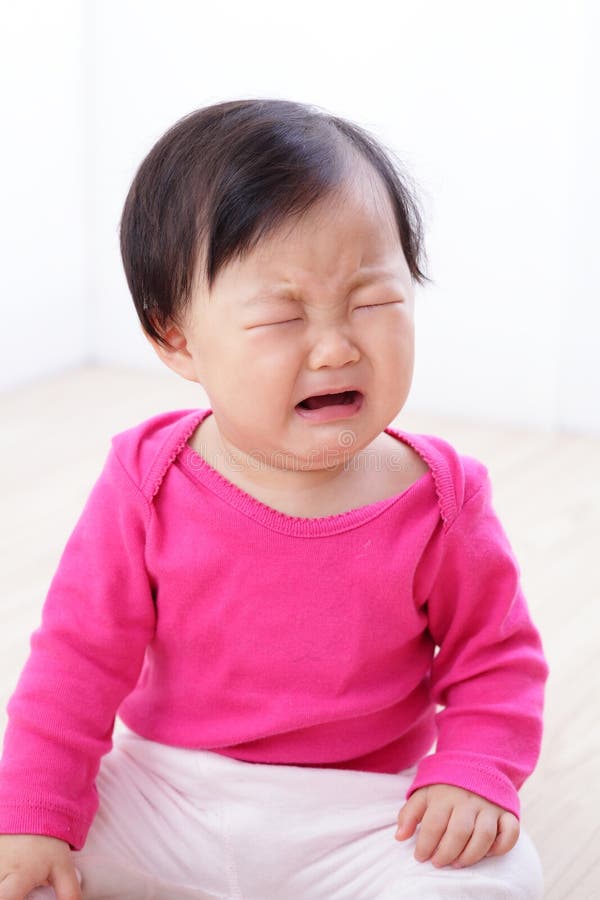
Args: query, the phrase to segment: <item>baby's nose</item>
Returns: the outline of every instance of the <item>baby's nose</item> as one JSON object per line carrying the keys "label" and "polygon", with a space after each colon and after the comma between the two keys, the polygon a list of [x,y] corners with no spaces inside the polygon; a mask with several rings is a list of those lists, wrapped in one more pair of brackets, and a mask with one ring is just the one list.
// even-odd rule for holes
{"label": "baby's nose", "polygon": [[314,341],[309,354],[309,367],[314,368],[325,366],[339,367],[357,361],[360,357],[360,353],[355,341],[349,333],[338,326],[332,326],[321,331]]}

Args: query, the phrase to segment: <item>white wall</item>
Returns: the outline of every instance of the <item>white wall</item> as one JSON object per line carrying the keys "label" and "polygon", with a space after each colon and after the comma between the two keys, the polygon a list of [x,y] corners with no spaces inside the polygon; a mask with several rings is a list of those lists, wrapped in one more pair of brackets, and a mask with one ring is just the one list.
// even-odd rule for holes
{"label": "white wall", "polygon": [[560,335],[557,368],[558,375],[557,418],[563,425],[577,431],[590,427],[596,434],[600,433],[600,119],[600,58],[598,51],[600,32],[600,5],[594,0],[586,0],[583,14],[576,21],[579,53],[572,58],[573,81],[576,87],[566,100],[572,112],[573,150],[561,175],[561,185],[568,198],[563,224],[564,246],[564,289],[560,302]]}
{"label": "white wall", "polygon": [[0,27],[0,98],[2,111],[0,149],[0,297],[1,317],[0,340],[0,388],[11,388],[90,359],[94,350],[89,335],[87,271],[88,232],[85,207],[89,197],[86,181],[86,143],[92,139],[86,126],[85,108],[88,92],[81,12],[79,0],[58,0],[48,3],[39,2],[3,3]]}
{"label": "white wall", "polygon": [[[12,197],[11,214],[22,215],[21,227],[60,200],[71,207],[54,231],[45,269],[29,270],[27,284],[18,275],[30,252],[30,230],[13,237],[8,267],[20,309],[39,304],[46,314],[29,329],[35,360],[13,348],[14,357],[3,355],[2,381],[9,385],[91,356],[97,362],[155,369],[161,366],[141,335],[122,269],[118,244],[118,226],[125,195],[139,163],[159,136],[181,116],[205,104],[236,97],[275,96],[315,103],[370,128],[400,155],[417,180],[426,210],[429,271],[437,284],[417,294],[417,361],[409,408],[545,427],[564,427],[600,434],[600,366],[595,361],[600,322],[597,298],[598,123],[593,108],[600,75],[595,54],[600,28],[595,3],[539,0],[480,3],[475,0],[352,3],[311,1],[298,5],[261,1],[220,5],[189,0],[107,0],[52,4],[54,47],[50,55],[39,33],[25,94],[19,93],[12,114],[17,119],[40,80],[61,81],[62,97],[52,101],[59,123],[49,147],[64,163],[49,184],[45,175]],[[83,109],[77,75],[80,8],[85,46]],[[22,180],[30,163],[20,162],[20,138],[12,162]],[[60,319],[48,317],[48,294],[63,307]],[[48,260],[58,258],[62,265],[52,272]],[[34,231],[33,245],[40,250],[40,235]],[[35,226],[46,233],[50,219]]]}

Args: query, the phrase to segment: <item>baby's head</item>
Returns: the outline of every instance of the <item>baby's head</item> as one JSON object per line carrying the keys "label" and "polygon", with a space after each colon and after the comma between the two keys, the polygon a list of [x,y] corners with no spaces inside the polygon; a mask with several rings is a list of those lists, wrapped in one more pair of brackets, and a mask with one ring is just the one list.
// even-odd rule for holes
{"label": "baby's head", "polygon": [[[126,276],[144,334],[162,360],[182,377],[203,384],[224,446],[250,454],[278,454],[280,467],[320,468],[364,448],[394,419],[406,401],[412,380],[414,351],[414,284],[429,281],[422,269],[422,223],[417,200],[397,162],[366,130],[315,107],[284,100],[254,99],[219,103],[187,114],[160,138],[138,169],[125,203],[119,237]],[[302,402],[314,395],[348,390],[356,391],[345,409],[333,405],[313,410],[320,401]]]}

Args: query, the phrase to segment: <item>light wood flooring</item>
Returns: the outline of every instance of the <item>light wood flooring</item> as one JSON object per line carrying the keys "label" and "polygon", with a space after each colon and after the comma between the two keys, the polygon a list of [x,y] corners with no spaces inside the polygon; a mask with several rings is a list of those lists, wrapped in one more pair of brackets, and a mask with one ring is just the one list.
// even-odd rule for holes
{"label": "light wood flooring", "polygon": [[[597,657],[600,652],[600,440],[569,433],[521,429],[405,412],[394,423],[405,430],[439,435],[487,464],[494,488],[494,503],[520,564],[524,591],[534,620],[541,633],[551,672],[547,690],[544,743],[538,767],[521,790],[522,820],[537,846],[544,866],[547,900],[589,900],[600,897],[600,736]],[[30,633],[37,625],[45,594],[65,543],[107,454],[111,435],[163,410],[209,406],[200,388],[165,370],[165,374],[85,367],[0,395],[2,429],[0,478],[3,513],[2,518],[0,584],[0,731],[4,731],[6,705],[28,653]]]}

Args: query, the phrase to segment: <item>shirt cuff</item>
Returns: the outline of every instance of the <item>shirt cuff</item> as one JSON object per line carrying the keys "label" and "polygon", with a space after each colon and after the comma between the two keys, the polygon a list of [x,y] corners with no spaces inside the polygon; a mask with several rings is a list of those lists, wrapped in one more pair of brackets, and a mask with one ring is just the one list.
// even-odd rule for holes
{"label": "shirt cuff", "polygon": [[459,787],[477,794],[508,811],[520,819],[520,802],[518,792],[508,777],[496,767],[486,762],[484,758],[458,752],[443,751],[423,757],[418,765],[416,775],[406,794],[407,799],[419,788],[435,784],[447,784]]}

